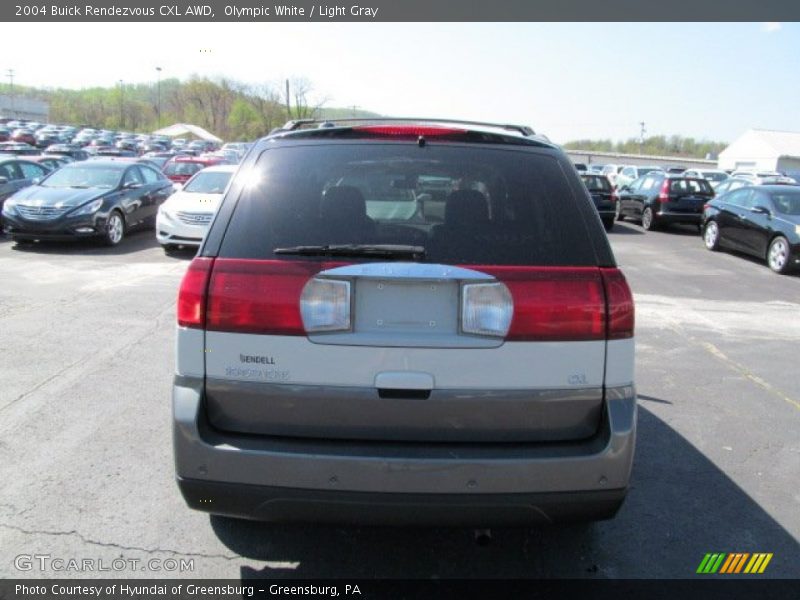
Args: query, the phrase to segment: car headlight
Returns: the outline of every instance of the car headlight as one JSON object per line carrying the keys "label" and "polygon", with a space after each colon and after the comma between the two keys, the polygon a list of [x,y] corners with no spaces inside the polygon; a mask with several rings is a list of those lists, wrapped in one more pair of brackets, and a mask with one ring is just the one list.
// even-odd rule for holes
{"label": "car headlight", "polygon": [[795,227],[795,231],[796,235],[800,236],[800,225],[796,225]]}
{"label": "car headlight", "polygon": [[17,201],[13,198],[7,198],[3,205],[2,213],[10,215],[14,214],[16,211],[16,207]]}
{"label": "car headlight", "polygon": [[73,213],[75,215],[79,215],[90,214],[98,211],[103,203],[103,198],[99,198],[94,200],[80,208]]}

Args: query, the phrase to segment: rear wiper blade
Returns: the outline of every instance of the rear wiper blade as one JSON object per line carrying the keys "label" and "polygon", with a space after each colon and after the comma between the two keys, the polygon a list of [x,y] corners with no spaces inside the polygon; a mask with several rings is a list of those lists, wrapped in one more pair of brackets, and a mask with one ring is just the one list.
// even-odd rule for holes
{"label": "rear wiper blade", "polygon": [[341,244],[337,245],[318,245],[298,246],[277,248],[273,249],[274,254],[309,256],[341,256],[386,258],[419,260],[425,257],[425,248],[421,246],[381,244],[374,245],[362,244]]}

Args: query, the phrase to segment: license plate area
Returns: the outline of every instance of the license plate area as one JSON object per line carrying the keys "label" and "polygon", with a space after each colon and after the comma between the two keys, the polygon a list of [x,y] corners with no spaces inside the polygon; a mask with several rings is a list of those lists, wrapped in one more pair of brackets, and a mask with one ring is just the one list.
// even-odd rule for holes
{"label": "license plate area", "polygon": [[402,333],[420,336],[454,335],[458,333],[458,317],[460,304],[458,283],[453,281],[422,281],[361,279],[356,282],[354,308],[355,318],[354,333]]}

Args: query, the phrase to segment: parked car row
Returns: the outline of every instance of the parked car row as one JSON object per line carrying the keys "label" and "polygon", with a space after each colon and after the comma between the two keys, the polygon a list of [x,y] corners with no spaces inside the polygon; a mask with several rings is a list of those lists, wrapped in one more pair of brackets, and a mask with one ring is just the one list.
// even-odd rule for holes
{"label": "parked car row", "polygon": [[[238,141],[221,147],[205,141],[169,140],[163,137],[59,126],[11,122],[15,132],[24,129],[27,135],[13,135],[10,141],[0,143],[0,223],[3,232],[19,244],[39,240],[64,240],[86,238],[97,238],[112,246],[119,244],[129,230],[141,227],[155,228],[157,217],[161,226],[156,235],[167,251],[182,246],[198,246],[213,215],[219,198],[236,166],[249,149],[250,144]],[[189,187],[166,206],[164,202],[185,184]],[[44,139],[50,143],[45,149],[39,147]]]}
{"label": "parked car row", "polygon": [[796,269],[800,263],[800,186],[793,179],[775,173],[759,172],[749,178],[737,176],[721,182],[715,190],[711,180],[696,170],[687,170],[680,174],[668,173],[662,170],[648,169],[643,176],[614,189],[607,177],[599,173],[587,171],[580,174],[607,231],[611,230],[615,219],[621,221],[629,219],[639,222],[646,232],[678,224],[696,225],[708,250],[728,249],[749,254],[764,260],[774,272],[784,274]]}
{"label": "parked car row", "polygon": [[[656,171],[693,178],[707,180],[714,190],[721,185],[728,183],[731,179],[744,180],[747,184],[796,183],[794,179],[779,172],[747,169],[725,171],[720,169],[704,168],[664,167],[656,165],[650,165],[640,166],[636,165],[594,164],[574,163],[577,170],[582,173],[599,174],[607,177],[612,186],[616,188],[631,184],[635,180],[649,173]],[[732,183],[728,185],[736,185]]]}

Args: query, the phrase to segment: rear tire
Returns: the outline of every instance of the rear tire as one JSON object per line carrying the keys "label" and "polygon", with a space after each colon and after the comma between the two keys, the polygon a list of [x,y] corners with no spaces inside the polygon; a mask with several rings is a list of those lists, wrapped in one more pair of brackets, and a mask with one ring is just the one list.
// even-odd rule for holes
{"label": "rear tire", "polygon": [[642,214],[642,221],[641,219],[642,228],[648,231],[653,231],[657,229],[657,225],[654,214],[651,208],[647,206],[644,210]]}
{"label": "rear tire", "polygon": [[792,270],[791,253],[789,242],[784,236],[777,236],[770,243],[767,253],[767,264],[773,272],[780,274],[786,274]]}
{"label": "rear tire", "polygon": [[720,246],[719,237],[720,239],[719,227],[715,220],[709,220],[706,224],[703,233],[704,244],[708,250],[715,251],[719,250]]}
{"label": "rear tire", "polygon": [[172,244],[163,244],[162,247],[165,254],[168,255],[174,254],[177,250],[179,246]]}
{"label": "rear tire", "polygon": [[607,232],[609,232],[613,229],[614,223],[614,219],[612,218],[610,219],[604,219],[603,222],[604,227]]}

